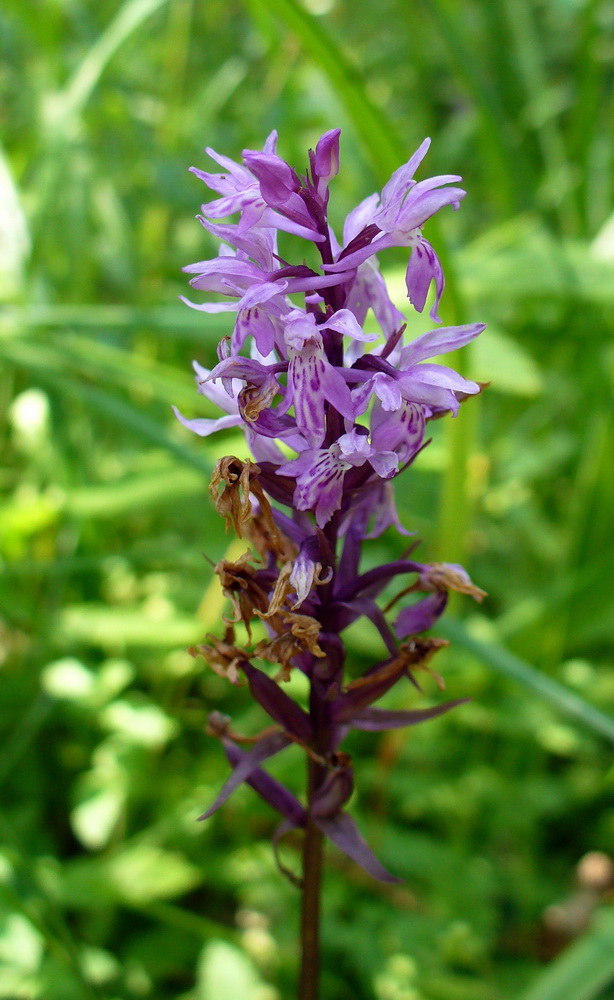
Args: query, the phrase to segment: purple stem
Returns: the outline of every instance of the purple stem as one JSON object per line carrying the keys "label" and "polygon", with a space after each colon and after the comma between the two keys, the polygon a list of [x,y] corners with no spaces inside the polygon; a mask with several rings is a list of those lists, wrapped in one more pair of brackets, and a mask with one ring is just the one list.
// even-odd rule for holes
{"label": "purple stem", "polygon": [[318,1000],[320,967],[320,923],[323,853],[323,833],[314,821],[311,811],[311,804],[316,791],[326,773],[324,768],[309,757],[308,762],[309,796],[310,808],[303,843],[303,886],[301,920],[301,953],[302,957],[299,984],[298,1000]]}

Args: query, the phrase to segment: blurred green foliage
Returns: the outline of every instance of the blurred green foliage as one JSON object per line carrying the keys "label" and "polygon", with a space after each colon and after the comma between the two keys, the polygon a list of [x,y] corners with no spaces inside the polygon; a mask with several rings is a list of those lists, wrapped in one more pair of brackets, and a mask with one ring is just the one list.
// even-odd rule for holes
{"label": "blurred green foliage", "polygon": [[[255,733],[263,720],[247,698],[190,659],[185,646],[219,625],[223,604],[210,568],[230,545],[205,493],[215,457],[243,447],[232,433],[207,442],[192,439],[171,417],[171,402],[193,416],[209,405],[195,396],[189,361],[210,364],[227,320],[193,313],[176,302],[186,286],[181,266],[214,253],[214,245],[193,220],[204,188],[185,168],[206,165],[205,144],[234,157],[278,128],[282,155],[303,168],[308,148],[326,128],[342,126],[342,172],[332,191],[336,223],[431,134],[428,173],[460,172],[469,193],[458,215],[450,212],[428,230],[445,257],[444,321],[488,320],[490,330],[457,363],[492,387],[439,433],[398,490],[402,519],[423,538],[424,557],[463,561],[491,596],[478,611],[459,601],[446,628],[455,642],[440,663],[451,697],[471,695],[472,703],[414,732],[353,736],[359,792],[353,809],[385,863],[408,880],[400,889],[375,885],[331,849],[325,908],[323,1000],[584,1000],[613,998],[611,895],[575,886],[574,867],[587,851],[612,851],[614,832],[609,742],[614,694],[612,671],[614,452],[611,406],[614,308],[613,121],[614,7],[612,0],[384,0],[377,5],[330,0],[100,0],[52,0],[43,4],[5,0],[0,17],[3,144],[0,148],[0,411],[4,433],[0,474],[0,687],[2,815],[0,822],[0,996],[12,1000],[178,1000],[278,1000],[292,995],[296,963],[296,891],[276,872],[268,842],[275,817],[245,788],[206,826],[194,822],[228,772],[219,746],[203,734],[208,709],[232,713],[236,727]],[[367,626],[349,636],[355,660],[381,654]],[[288,751],[273,770],[295,787],[298,752]],[[391,254],[383,265],[402,300],[402,257]],[[373,564],[400,550],[393,535],[372,545]],[[298,864],[296,841],[282,847],[288,864]],[[420,334],[428,321],[412,314],[409,329]]]}

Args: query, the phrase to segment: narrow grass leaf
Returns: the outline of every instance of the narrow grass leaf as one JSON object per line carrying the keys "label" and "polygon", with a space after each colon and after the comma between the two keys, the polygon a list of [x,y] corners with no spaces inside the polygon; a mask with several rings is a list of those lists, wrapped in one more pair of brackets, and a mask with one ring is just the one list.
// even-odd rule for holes
{"label": "narrow grass leaf", "polygon": [[614,742],[614,719],[606,715],[560,684],[505,648],[493,642],[479,639],[473,636],[463,624],[448,617],[438,624],[438,629],[444,637],[460,645],[499,673],[523,685],[565,714],[581,722],[594,731]]}
{"label": "narrow grass leaf", "polygon": [[277,16],[299,40],[306,51],[327,77],[335,94],[345,107],[347,113],[371,160],[375,174],[383,183],[407,157],[408,151],[399,140],[394,129],[386,119],[384,113],[373,104],[368,95],[359,71],[351,64],[342,48],[338,46],[324,28],[321,20],[317,19],[295,0],[251,0],[254,6]]}
{"label": "narrow grass leaf", "polygon": [[595,1000],[602,995],[602,991],[614,980],[614,911],[604,909],[598,913],[590,929],[566,950],[540,974],[529,988],[517,1000],[583,1000]]}

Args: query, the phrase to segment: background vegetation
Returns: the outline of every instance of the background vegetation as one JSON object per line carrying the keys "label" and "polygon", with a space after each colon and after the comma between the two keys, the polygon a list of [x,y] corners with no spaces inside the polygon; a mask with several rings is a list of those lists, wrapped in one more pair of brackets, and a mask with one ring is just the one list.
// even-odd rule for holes
{"label": "background vegetation", "polygon": [[[446,253],[445,321],[485,320],[490,329],[458,363],[493,386],[441,432],[398,490],[403,520],[421,536],[424,557],[463,561],[491,597],[479,608],[459,599],[444,629],[454,645],[441,663],[450,697],[470,695],[473,703],[410,733],[353,736],[360,790],[352,809],[385,863],[408,880],[400,889],[375,885],[331,848],[326,902],[324,1000],[612,1000],[614,937],[607,858],[591,855],[577,882],[576,865],[588,852],[612,850],[614,829],[609,748],[614,735],[612,535],[614,430],[611,421],[614,291],[613,143],[614,5],[611,0],[385,0],[373,5],[342,0],[49,0],[45,4],[5,0],[0,19],[4,134],[0,155],[0,410],[3,425],[0,524],[1,783],[0,856],[0,996],[14,1000],[219,1000],[275,1000],[293,995],[297,893],[275,870],[269,843],[274,817],[249,789],[242,789],[212,822],[195,823],[228,772],[221,749],[203,733],[208,710],[228,712],[248,732],[262,724],[256,708],[185,653],[186,645],[218,627],[223,606],[210,567],[229,545],[205,492],[214,458],[242,447],[231,433],[206,443],[190,436],[171,418],[171,402],[190,415],[209,413],[195,395],[189,362],[209,363],[227,320],[193,313],[176,301],[187,285],[180,267],[216,250],[193,218],[205,191],[186,167],[206,165],[205,144],[234,157],[278,128],[281,153],[301,168],[322,130],[342,126],[342,174],[332,189],[337,223],[358,200],[377,189],[428,133],[434,138],[426,173],[461,172],[470,196],[428,233]],[[381,655],[375,637],[366,628],[351,638],[355,658]],[[400,549],[393,534],[372,545],[374,562]],[[293,785],[298,759],[286,754],[276,771]],[[390,255],[383,263],[398,286],[402,258]],[[415,334],[429,327],[412,315]]]}

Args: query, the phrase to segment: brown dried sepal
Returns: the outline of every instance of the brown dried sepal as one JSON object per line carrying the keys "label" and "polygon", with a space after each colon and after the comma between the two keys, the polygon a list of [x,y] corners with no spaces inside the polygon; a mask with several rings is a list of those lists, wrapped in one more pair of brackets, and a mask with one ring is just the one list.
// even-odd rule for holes
{"label": "brown dried sepal", "polygon": [[262,615],[267,611],[269,602],[267,594],[259,584],[256,578],[257,571],[248,563],[252,555],[247,550],[236,563],[223,559],[215,566],[215,572],[219,576],[224,595],[232,602],[234,618],[222,618],[229,625],[236,624],[240,621],[244,623],[251,643],[251,621],[258,613]]}
{"label": "brown dried sepal", "polygon": [[[244,528],[252,517],[252,507],[250,499],[250,493],[255,497],[260,507],[260,514],[264,521],[273,546],[277,552],[282,552],[284,547],[274,521],[270,504],[258,479],[261,469],[248,459],[244,462],[234,456],[226,456],[218,461],[214,468],[209,488],[217,510],[226,520],[226,531],[231,523],[238,536],[243,537]],[[221,494],[219,490],[220,484],[222,488]]]}
{"label": "brown dried sepal", "polygon": [[411,674],[415,671],[424,671],[432,676],[440,690],[445,690],[445,680],[429,666],[430,661],[439,650],[450,645],[449,641],[441,638],[416,636],[400,647],[407,650],[408,658],[406,668]]}
{"label": "brown dried sepal", "polygon": [[290,680],[291,661],[297,654],[308,651],[318,658],[326,655],[317,642],[321,629],[320,623],[310,616],[297,614],[290,611],[282,611],[268,621],[279,633],[271,640],[263,640],[255,647],[254,654],[270,662],[280,664],[281,670],[275,679],[285,681]]}
{"label": "brown dried sepal", "polygon": [[282,731],[280,725],[271,725],[262,730],[258,734],[251,736],[247,736],[239,733],[233,730],[231,717],[217,711],[215,711],[209,714],[206,727],[206,734],[221,739],[230,739],[241,745],[253,745],[261,739],[274,733]]}
{"label": "brown dried sepal", "polygon": [[[487,592],[476,586],[464,569],[453,564],[443,563],[428,563],[425,571],[421,575],[418,587],[423,590],[427,589],[439,591],[455,591],[473,597],[479,604],[487,596]],[[426,586],[427,582],[430,586]]]}
{"label": "brown dried sepal", "polygon": [[266,563],[270,554],[284,562],[293,561],[296,557],[298,549],[292,540],[286,535],[273,523],[273,531],[271,527],[271,517],[265,515],[261,510],[257,510],[246,524],[244,530],[245,536],[264,562]]}
{"label": "brown dried sepal", "polygon": [[450,644],[446,639],[416,637],[405,643],[401,644],[398,655],[383,664],[377,669],[350,682],[345,689],[348,692],[361,688],[376,687],[391,678],[416,670],[424,670],[432,675],[440,688],[445,687],[443,679],[428,667],[428,663],[438,650]]}
{"label": "brown dried sepal", "polygon": [[279,386],[275,380],[267,380],[263,385],[259,386],[253,385],[249,385],[242,389],[238,397],[238,403],[240,412],[244,419],[249,422],[253,422],[257,420],[261,411],[268,408],[274,397],[281,391]]}
{"label": "brown dried sepal", "polygon": [[267,610],[264,612],[256,611],[256,614],[263,619],[270,619],[282,612],[287,610],[286,606],[286,597],[292,589],[289,580],[294,565],[290,562],[286,562],[279,572],[273,593],[270,599]]}
{"label": "brown dried sepal", "polygon": [[241,686],[243,682],[240,675],[239,664],[242,660],[249,659],[249,654],[243,649],[234,645],[234,629],[230,626],[226,629],[224,639],[220,639],[208,632],[204,638],[210,640],[210,644],[203,643],[189,647],[188,652],[193,656],[202,656],[215,673],[231,682],[234,686]]}

